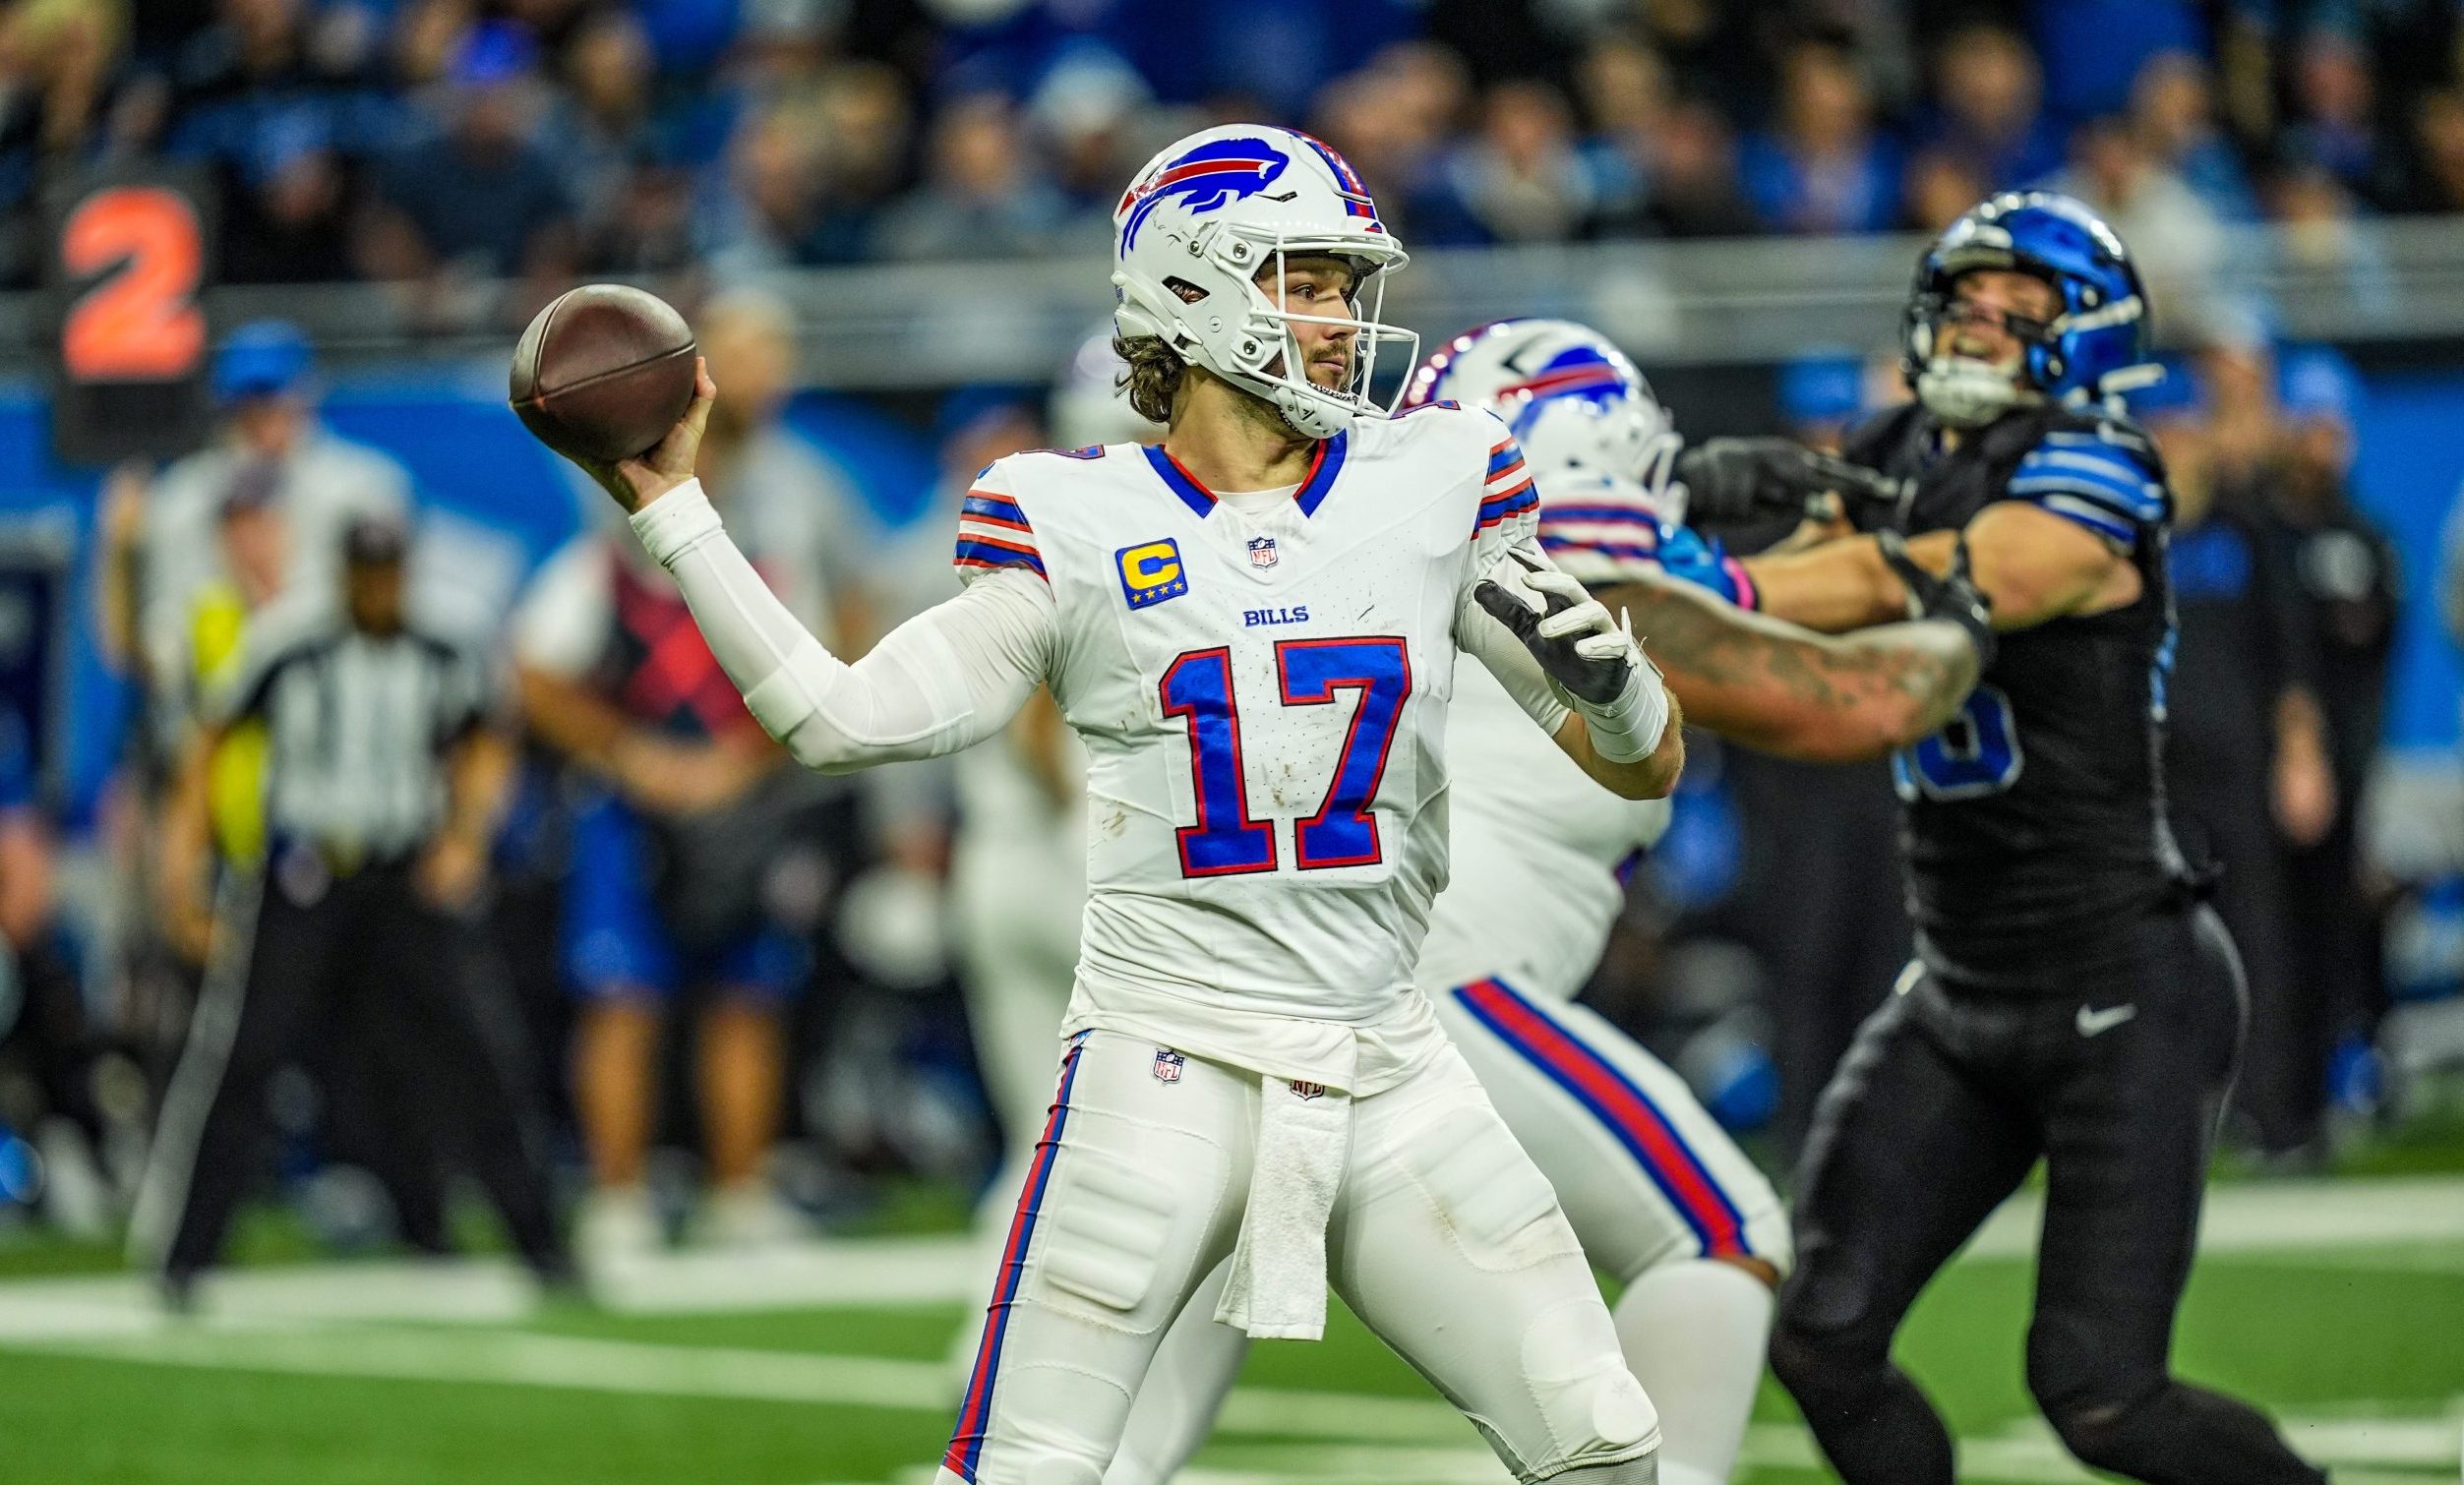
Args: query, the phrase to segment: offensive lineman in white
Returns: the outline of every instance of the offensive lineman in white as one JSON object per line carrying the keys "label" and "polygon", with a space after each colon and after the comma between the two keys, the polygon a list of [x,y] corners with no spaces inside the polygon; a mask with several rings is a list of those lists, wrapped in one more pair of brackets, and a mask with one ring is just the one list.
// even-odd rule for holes
{"label": "offensive lineman in white", "polygon": [[[1577,1003],[1624,901],[1621,866],[1666,829],[1667,804],[1612,801],[1538,742],[1509,697],[1484,676],[1465,674],[1450,714],[1452,879],[1435,907],[1415,980],[1514,1133],[1552,1182],[1592,1262],[1624,1285],[1613,1314],[1626,1359],[1660,1412],[1660,1485],[1721,1485],[1732,1469],[1763,1371],[1776,1285],[1791,1261],[1787,1218],[1768,1182],[1697,1101],[1683,1080],[1605,1019]],[[1696,721],[1787,756],[1826,760],[1872,755],[1929,735],[1955,713],[1979,672],[1978,642],[1956,622],[1931,620],[1826,637],[1742,611],[1753,595],[1714,549],[1683,526],[1687,490],[1672,479],[1680,442],[1637,369],[1603,336],[1567,321],[1518,320],[1483,327],[1450,342],[1412,379],[1404,406],[1450,398],[1494,412],[1518,438],[1541,494],[1539,540],[1563,568],[1642,619],[1669,686]],[[1158,1485],[1173,1477],[1203,1440],[1246,1351],[1246,1336],[1211,1321],[1217,1276],[1202,1285],[1160,1348],[1105,1485]]]}
{"label": "offensive lineman in white", "polygon": [[690,475],[711,384],[669,437],[642,458],[592,470],[680,587],[752,714],[804,763],[832,770],[954,751],[995,733],[1042,681],[1090,750],[1089,902],[1057,1093],[1006,1249],[941,1480],[997,1485],[1098,1485],[1162,1332],[1204,1275],[1232,1259],[1218,1317],[1257,1337],[1316,1337],[1328,1285],[1472,1417],[1518,1479],[1652,1485],[1658,1429],[1563,1212],[1411,982],[1428,906],[1446,876],[1444,723],[1459,649],[1471,651],[1589,776],[1628,799],[1664,798],[1683,764],[1676,710],[1629,631],[1538,551],[1532,487],[1511,437],[1490,415],[1435,406],[1390,422],[1363,395],[1379,342],[1408,337],[1357,307],[1405,258],[1347,164],[1318,142],[1280,129],[1228,125],[1179,141],[1143,169],[1116,209],[1117,329],[1169,413],[1165,444],[1012,456],[985,471],[960,526],[957,561],[969,585],[848,667],[793,622],[736,551]]}

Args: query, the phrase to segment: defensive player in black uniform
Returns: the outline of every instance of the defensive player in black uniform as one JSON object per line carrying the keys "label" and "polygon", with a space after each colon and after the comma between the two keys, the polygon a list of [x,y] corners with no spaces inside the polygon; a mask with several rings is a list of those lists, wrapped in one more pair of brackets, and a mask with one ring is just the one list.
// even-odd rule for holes
{"label": "defensive player in black uniform", "polygon": [[[2167,1364],[2173,1319],[2191,1263],[2209,1147],[2237,1060],[2246,1008],[2236,952],[2165,826],[2160,761],[2173,630],[2165,550],[2172,504],[2156,450],[2107,400],[2143,381],[2143,291],[2119,238],[2074,200],[2036,192],[1993,198],[1947,230],[1922,259],[1907,322],[1906,370],[1919,398],[1852,435],[1846,456],[1908,482],[1898,508],[1863,524],[1900,527],[1915,558],[1937,572],[1967,564],[1990,603],[2000,648],[1959,720],[1896,759],[1919,950],[1889,1002],[1868,1021],[1820,1103],[1798,1181],[1797,1270],[1783,1292],[1772,1360],[1848,1485],[1951,1485],[1954,1459],[1945,1425],[1890,1354],[1893,1333],[1918,1291],[2042,1157],[2049,1165],[2035,1311],[2025,1349],[2028,1386],[2067,1447],[2090,1466],[2167,1485],[2270,1485],[2322,1480],[2253,1407],[2174,1379]],[[1910,588],[1870,535],[1750,564],[1768,612],[1818,627],[1845,628],[1896,616]]]}

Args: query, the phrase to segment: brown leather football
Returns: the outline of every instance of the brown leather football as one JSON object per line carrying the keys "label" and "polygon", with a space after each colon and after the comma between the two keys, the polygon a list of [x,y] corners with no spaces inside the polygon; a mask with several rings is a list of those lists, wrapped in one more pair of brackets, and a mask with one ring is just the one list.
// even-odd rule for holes
{"label": "brown leather football", "polygon": [[685,413],[693,396],[696,342],[682,315],[656,296],[626,285],[596,284],[573,288],[548,305],[531,321],[516,345],[510,372],[510,402],[522,421],[544,444],[571,458],[606,461],[638,455],[659,442]]}

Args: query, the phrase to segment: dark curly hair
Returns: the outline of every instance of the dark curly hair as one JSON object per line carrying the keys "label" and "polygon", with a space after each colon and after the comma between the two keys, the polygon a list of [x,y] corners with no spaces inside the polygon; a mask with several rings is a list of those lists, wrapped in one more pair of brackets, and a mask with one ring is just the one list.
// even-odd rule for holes
{"label": "dark curly hair", "polygon": [[1186,372],[1186,363],[1165,340],[1156,336],[1125,337],[1115,333],[1112,346],[1125,367],[1118,384],[1126,390],[1131,407],[1139,416],[1159,425],[1169,425],[1173,403]]}

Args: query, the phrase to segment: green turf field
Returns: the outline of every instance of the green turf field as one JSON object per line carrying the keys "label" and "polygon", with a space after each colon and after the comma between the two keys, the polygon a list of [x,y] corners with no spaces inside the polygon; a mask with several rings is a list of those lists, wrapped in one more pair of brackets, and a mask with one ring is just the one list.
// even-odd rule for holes
{"label": "green turf field", "polygon": [[[532,1311],[522,1285],[500,1266],[324,1265],[255,1268],[211,1294],[200,1317],[169,1323],[127,1277],[45,1277],[0,1281],[0,1482],[15,1485],[803,1485],[928,1480],[952,1411],[945,1354],[976,1261],[956,1239],[852,1243],[752,1259],[698,1254],[647,1262],[609,1277],[603,1308]],[[2421,1485],[2457,1479],[2464,1423],[2464,1182],[2451,1179],[2238,1187],[2219,1193],[2180,1335],[2185,1372],[2263,1400],[2343,1485]],[[1355,1323],[1342,1317],[1326,1343],[1262,1345],[1193,1485],[1504,1480],[1466,1426]],[[1905,1354],[1960,1433],[1967,1480],[2022,1482],[2084,1480],[2031,1416],[2019,1377],[2029,1214],[2008,1212],[1925,1298],[1905,1338]],[[1748,1443],[1746,1479],[1775,1485],[1828,1478],[1774,1389]]]}

